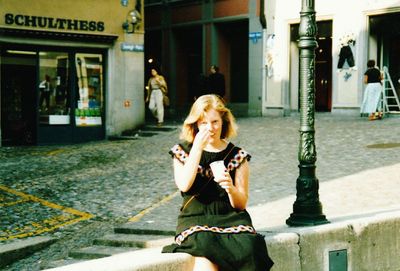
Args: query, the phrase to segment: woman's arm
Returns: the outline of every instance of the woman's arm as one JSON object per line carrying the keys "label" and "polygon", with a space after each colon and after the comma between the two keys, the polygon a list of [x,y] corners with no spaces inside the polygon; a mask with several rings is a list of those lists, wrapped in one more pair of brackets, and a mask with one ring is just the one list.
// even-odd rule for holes
{"label": "woman's arm", "polygon": [[368,75],[364,75],[364,81],[363,79],[364,84],[367,84],[368,82]]}
{"label": "woman's arm", "polygon": [[246,208],[248,200],[248,191],[249,187],[248,183],[249,177],[249,168],[247,160],[245,159],[240,166],[236,169],[235,176],[235,185],[233,185],[233,182],[228,172],[227,171],[224,178],[216,180],[222,188],[224,188],[227,193],[232,207],[236,209],[243,210]]}
{"label": "woman's arm", "polygon": [[195,179],[202,152],[198,151],[192,149],[184,165],[178,159],[174,158],[174,176],[175,182],[179,190],[183,192],[187,192],[192,186]]}
{"label": "woman's arm", "polygon": [[148,102],[150,98],[151,92],[151,79],[149,79],[147,84],[146,91],[146,95],[145,102]]}
{"label": "woman's arm", "polygon": [[158,75],[157,78],[157,82],[159,83],[160,87],[162,87],[167,88],[166,82],[164,77],[160,75]]}
{"label": "woman's arm", "polygon": [[205,129],[201,129],[196,135],[190,152],[186,160],[184,165],[176,159],[174,159],[174,176],[175,182],[180,191],[187,192],[192,186],[196,176],[201,157],[203,150],[206,145],[208,141],[210,136],[210,132]]}

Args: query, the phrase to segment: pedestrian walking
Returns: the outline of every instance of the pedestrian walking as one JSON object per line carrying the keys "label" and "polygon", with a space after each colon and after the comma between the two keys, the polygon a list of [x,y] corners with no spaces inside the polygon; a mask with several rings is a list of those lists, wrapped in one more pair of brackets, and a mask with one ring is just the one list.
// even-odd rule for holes
{"label": "pedestrian walking", "polygon": [[164,119],[164,95],[167,96],[167,84],[164,77],[158,73],[158,72],[154,67],[151,71],[151,76],[148,82],[147,89],[146,102],[149,102],[149,108],[155,118],[157,118],[157,126],[162,126]]}
{"label": "pedestrian walking", "polygon": [[364,96],[360,111],[361,115],[365,114],[369,114],[369,120],[382,119],[382,112],[377,112],[378,108],[379,101],[382,90],[382,85],[381,81],[383,77],[381,71],[375,67],[375,60],[369,60],[367,63],[367,70],[364,74],[364,83],[367,84],[365,89]]}
{"label": "pedestrian walking", "polygon": [[195,261],[193,270],[262,271],[270,270],[273,263],[268,254],[264,237],[255,231],[249,213],[245,210],[248,201],[249,171],[249,161],[251,157],[245,150],[228,141],[237,134],[237,128],[234,117],[219,96],[211,94],[200,96],[193,104],[189,114],[184,122],[180,138],[183,142],[174,146],[170,151],[173,158],[174,174],[175,182],[180,191],[183,198],[183,202],[178,219],[175,242],[163,248],[163,252],[184,252],[195,256]]}
{"label": "pedestrian walking", "polygon": [[216,94],[223,98],[225,95],[225,78],[223,74],[219,72],[219,67],[213,64],[210,68],[210,72],[211,72],[208,78],[208,94]]}

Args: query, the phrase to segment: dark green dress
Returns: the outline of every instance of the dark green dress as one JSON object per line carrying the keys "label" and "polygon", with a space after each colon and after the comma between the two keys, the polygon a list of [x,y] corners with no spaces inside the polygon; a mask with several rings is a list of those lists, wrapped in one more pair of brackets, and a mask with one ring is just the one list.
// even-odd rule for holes
{"label": "dark green dress", "polygon": [[[163,252],[185,252],[194,256],[205,257],[217,265],[221,271],[269,271],[273,264],[272,260],[269,258],[264,237],[256,233],[252,225],[251,218],[246,210],[236,210],[230,204],[227,193],[214,181],[209,164],[214,161],[223,160],[234,182],[235,172],[245,159],[250,160],[250,155],[244,150],[229,143],[226,149],[220,152],[211,152],[203,151],[196,178],[190,190],[186,193],[182,193],[184,209],[180,212],[177,225],[175,243],[163,248]],[[192,147],[189,144],[178,144],[171,149],[170,154],[184,164]],[[197,196],[185,206],[193,195]]]}

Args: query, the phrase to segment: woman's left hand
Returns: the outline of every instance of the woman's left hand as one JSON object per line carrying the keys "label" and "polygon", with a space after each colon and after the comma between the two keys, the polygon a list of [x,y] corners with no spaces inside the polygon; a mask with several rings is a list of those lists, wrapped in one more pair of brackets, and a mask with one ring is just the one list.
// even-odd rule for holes
{"label": "woman's left hand", "polygon": [[234,188],[233,182],[231,177],[228,171],[225,171],[223,175],[213,179],[220,185],[221,189],[222,188],[229,194],[231,193]]}

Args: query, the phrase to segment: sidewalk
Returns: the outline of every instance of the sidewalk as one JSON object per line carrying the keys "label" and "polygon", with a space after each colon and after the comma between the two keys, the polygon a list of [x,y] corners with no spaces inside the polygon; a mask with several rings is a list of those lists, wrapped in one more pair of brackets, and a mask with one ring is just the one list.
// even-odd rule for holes
{"label": "sidewalk", "polygon": [[[390,222],[391,216],[395,224],[400,222],[400,119],[387,119],[383,122],[369,123],[362,120],[336,119],[332,117],[320,116],[317,130],[318,150],[317,176],[320,180],[319,193],[323,211],[330,223],[324,226],[291,228],[284,223],[291,213],[295,198],[295,188],[286,186],[290,183],[295,187],[295,181],[298,175],[296,156],[291,153],[282,153],[282,150],[293,149],[296,144],[292,134],[284,134],[281,130],[295,130],[294,119],[269,120],[268,127],[269,134],[264,132],[265,127],[255,124],[261,119],[239,119],[239,126],[251,129],[242,132],[247,137],[238,139],[254,157],[250,163],[252,176],[251,199],[248,210],[252,217],[255,228],[266,235],[267,243],[276,263],[274,270],[301,270],[291,268],[302,265],[301,261],[316,262],[313,266],[321,266],[321,262],[326,261],[320,254],[309,255],[310,251],[320,253],[326,247],[326,242],[331,242],[330,248],[337,246],[335,242],[341,244],[338,248],[347,248],[349,265],[358,266],[362,271],[361,262],[368,266],[368,262],[362,257],[357,258],[351,255],[355,253],[369,253],[370,241],[377,244],[375,251],[380,250],[379,246],[389,244],[388,239],[393,238],[395,243],[398,236],[398,227]],[[118,256],[119,264],[112,270],[185,270],[191,263],[191,259],[182,255],[160,255],[158,248],[146,251],[133,253]],[[170,232],[174,230],[181,200],[179,194],[175,192],[158,204],[145,210],[124,226],[132,228]],[[117,260],[117,255],[109,258],[74,266],[61,268],[54,270],[86,270],[91,267],[96,267],[100,271],[103,264],[111,264]],[[257,138],[270,134],[275,144],[266,146]],[[132,259],[143,259],[150,256],[155,258],[151,261],[128,262]],[[383,236],[374,227],[388,232],[388,236]],[[385,257],[393,258],[391,254],[382,255],[382,261],[386,261]],[[393,244],[389,253],[396,253],[398,246],[393,249]],[[284,124],[291,124],[282,129],[277,129]],[[375,267],[380,264],[380,259],[376,259]],[[267,148],[271,151],[263,156]],[[255,139],[251,143],[246,138]],[[392,270],[382,266],[382,270]],[[268,196],[275,199],[269,201]],[[308,270],[323,270],[321,269],[304,269]],[[289,179],[293,181],[284,182]],[[300,249],[300,238],[302,245]]]}
{"label": "sidewalk", "polygon": [[[322,114],[317,116],[316,128],[317,166],[316,174],[320,184],[319,193],[324,213],[329,221],[336,221],[353,217],[391,210],[400,210],[400,118],[388,118],[380,122],[369,122],[364,119],[351,117],[336,117]],[[248,208],[253,220],[254,226],[259,230],[269,230],[281,227],[286,228],[286,220],[292,212],[292,206],[296,198],[296,180],[298,176],[297,141],[298,127],[293,124],[298,120],[291,118],[284,119],[262,119],[267,126],[259,126],[255,123],[260,119],[239,119],[239,124],[241,136],[236,142],[252,154],[252,159],[250,163],[251,177],[250,184],[250,197]],[[166,231],[174,231],[176,220],[181,202],[181,197],[177,194],[171,200],[154,209],[145,210],[143,216],[138,217],[132,225],[137,228],[162,229]],[[267,142],[274,145],[263,145],[262,136],[269,136]],[[289,130],[294,133],[285,134]]]}
{"label": "sidewalk", "polygon": [[[181,199],[179,194],[173,184],[171,162],[167,153],[169,148],[178,141],[178,130],[152,137],[130,141],[90,143],[86,145],[66,147],[58,149],[45,148],[39,152],[33,152],[20,163],[17,157],[5,160],[10,166],[4,165],[0,170],[8,176],[4,183],[14,189],[35,195],[45,195],[48,200],[66,206],[73,207],[103,219],[110,217],[114,220],[125,221],[132,227],[140,229],[174,232]],[[334,116],[330,114],[316,114],[316,132],[317,166],[316,173],[320,186],[319,192],[324,214],[332,224],[342,221],[400,209],[398,197],[400,193],[400,118],[386,118],[380,121],[371,122],[363,118],[352,116]],[[260,231],[289,232],[294,230],[286,226],[285,221],[291,214],[296,192],[296,181],[298,174],[299,116],[290,117],[254,118],[238,118],[239,136],[231,141],[242,147],[252,155],[250,163],[250,197],[248,207],[256,229]],[[81,171],[80,157],[90,163],[87,171]],[[21,168],[25,165],[26,171],[15,171],[7,169],[12,165]],[[78,228],[85,221],[65,228]],[[30,175],[28,183],[23,175],[25,172]],[[47,171],[32,171],[32,168],[41,168]],[[29,264],[31,260],[26,260],[24,264]],[[15,179],[21,179],[19,184]]]}

